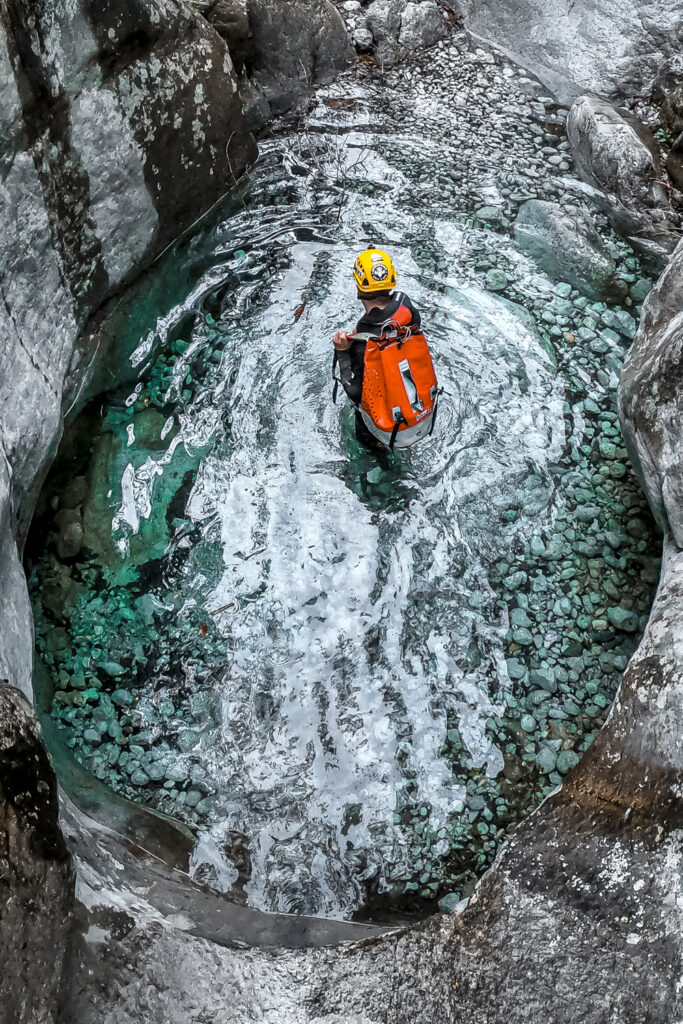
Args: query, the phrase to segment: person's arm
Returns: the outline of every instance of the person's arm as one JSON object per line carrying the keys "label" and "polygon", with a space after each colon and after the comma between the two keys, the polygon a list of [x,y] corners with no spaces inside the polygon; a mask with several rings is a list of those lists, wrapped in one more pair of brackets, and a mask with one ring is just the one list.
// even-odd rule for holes
{"label": "person's arm", "polygon": [[359,354],[356,350],[359,346],[353,346],[353,337],[343,332],[338,332],[334,341],[339,371],[339,378],[346,393],[354,405],[358,405],[361,399],[362,391],[363,363],[363,353]]}

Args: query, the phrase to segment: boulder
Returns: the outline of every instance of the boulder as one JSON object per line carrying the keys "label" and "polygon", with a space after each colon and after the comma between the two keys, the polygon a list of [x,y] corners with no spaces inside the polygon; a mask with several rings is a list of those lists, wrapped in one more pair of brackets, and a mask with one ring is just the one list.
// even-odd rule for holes
{"label": "boulder", "polygon": [[556,203],[539,200],[529,200],[521,206],[514,224],[515,238],[522,252],[531,257],[541,270],[553,280],[567,282],[595,299],[617,301],[624,298],[627,287],[615,278],[615,264],[606,251],[603,243],[587,213],[579,207],[563,207]]}
{"label": "boulder", "polygon": [[400,56],[398,41],[401,25],[402,14],[407,4],[407,0],[373,0],[367,10],[366,20],[367,26],[372,34],[375,46],[376,57],[379,63],[389,65],[395,62]]}
{"label": "boulder", "polygon": [[433,0],[374,0],[367,9],[366,24],[373,37],[377,62],[386,65],[396,63],[405,53],[431,47],[447,35],[447,26],[442,8]]}
{"label": "boulder", "polygon": [[446,25],[442,9],[432,0],[422,0],[422,2],[407,2],[402,16],[399,37],[399,44],[402,49],[409,51],[432,47],[446,35]]}
{"label": "boulder", "polygon": [[624,437],[633,463],[637,470],[651,506],[662,529],[671,535],[679,547],[683,547],[683,453],[681,447],[681,424],[683,420],[683,262],[683,241],[672,256],[666,270],[645,301],[639,329],[622,370],[620,385],[620,412]]}
{"label": "boulder", "polygon": [[276,4],[269,0],[246,0],[253,58],[251,80],[262,91],[272,113],[277,114],[289,108],[309,92],[315,83],[327,81],[347,66],[353,58],[353,48],[341,16],[328,0],[284,0]]}
{"label": "boulder", "polygon": [[0,149],[5,170],[0,187],[3,229],[0,238],[0,274],[5,292],[0,314],[3,337],[16,336],[18,344],[0,347],[0,437],[13,471],[15,503],[29,511],[33,495],[24,494],[27,481],[34,481],[59,432],[62,390],[71,371],[76,392],[89,359],[80,367],[73,340],[104,302],[224,193],[257,153],[246,127],[235,74],[225,43],[195,12],[170,0],[112,1],[101,7],[79,0],[66,8],[49,0],[18,0],[7,7],[0,38],[2,76]]}
{"label": "boulder", "polygon": [[[671,210],[661,178],[661,169],[658,151],[648,130],[626,111],[618,110],[605,100],[583,95],[572,104],[567,121],[567,135],[580,178],[605,195],[604,207],[617,231],[636,241],[641,237],[659,247],[662,261],[676,245],[678,236],[673,227],[675,216]],[[650,245],[646,248],[652,253],[654,248]]]}
{"label": "boulder", "polygon": [[233,63],[238,72],[242,72],[245,67],[245,63],[253,59],[255,55],[254,48],[252,44],[247,0],[220,0],[209,4],[201,11],[212,26],[227,43]]}
{"label": "boulder", "polygon": [[272,115],[281,113],[309,94],[314,84],[326,81],[344,68],[353,57],[353,49],[341,17],[329,0],[288,0],[275,4],[262,0],[203,0],[198,7],[203,16],[227,43],[233,63],[241,76],[240,91],[249,123],[253,128],[260,128]]}
{"label": "boulder", "polygon": [[0,685],[0,884],[2,912],[0,916],[0,996],[3,1020],[15,1024],[52,1024],[56,1019],[59,988],[74,906],[74,882],[70,857],[58,825],[58,807],[56,782],[35,717],[27,701],[17,690],[1,680]]}

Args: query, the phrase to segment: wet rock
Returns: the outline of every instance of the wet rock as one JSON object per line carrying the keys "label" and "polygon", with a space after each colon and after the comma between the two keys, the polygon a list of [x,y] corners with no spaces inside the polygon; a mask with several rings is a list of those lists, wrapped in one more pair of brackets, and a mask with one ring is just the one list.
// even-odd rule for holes
{"label": "wet rock", "polygon": [[286,0],[275,5],[269,0],[247,0],[247,6],[251,48],[250,69],[251,81],[264,95],[272,112],[278,114],[289,108],[309,92],[314,84],[327,81],[344,68],[353,59],[353,50],[341,16],[328,0]]}
{"label": "wet rock", "polygon": [[55,539],[55,549],[60,560],[71,560],[79,554],[83,544],[84,533],[80,513],[77,509],[63,509],[58,512],[55,518],[55,524],[57,531]]}
{"label": "wet rock", "polygon": [[683,345],[681,329],[683,302],[683,243],[676,249],[665,272],[644,303],[642,320],[635,340],[623,367],[620,384],[620,413],[624,438],[632,461],[636,467],[652,508],[661,526],[670,531],[679,545],[683,548],[683,473],[680,460],[680,425],[683,420],[683,395],[678,385],[683,371]]}
{"label": "wet rock", "polygon": [[503,271],[496,269],[490,269],[486,275],[486,286],[489,291],[497,292],[506,290],[508,284],[508,280],[507,276]]}
{"label": "wet rock", "polygon": [[0,682],[0,776],[2,783],[0,806],[0,836],[3,850],[0,866],[3,895],[0,995],[3,1019],[14,1024],[31,1024],[56,1021],[59,987],[74,905],[74,883],[69,855],[59,828],[56,781],[33,713],[22,695],[4,682]]}
{"label": "wet rock", "polygon": [[598,4],[591,0],[519,0],[513,6],[489,0],[450,0],[449,6],[463,16],[467,28],[478,36],[503,47],[536,75],[556,94],[561,102],[568,104],[581,92],[624,96],[643,95],[663,62],[679,53],[683,16],[678,8],[667,0],[638,0],[628,6],[612,0]]}
{"label": "wet rock", "polygon": [[432,0],[421,0],[421,2],[408,2],[403,11],[398,41],[401,47],[408,51],[431,47],[446,35],[446,28],[443,12],[437,3]]}
{"label": "wet rock", "polygon": [[557,692],[558,687],[555,679],[548,671],[537,669],[529,671],[529,685],[533,687],[538,687],[546,691],[551,694]]}
{"label": "wet rock", "polygon": [[607,609],[607,616],[609,623],[617,629],[627,632],[632,633],[637,631],[639,624],[638,614],[631,610],[618,606],[614,606]]}
{"label": "wet rock", "polygon": [[88,494],[88,485],[85,476],[77,476],[67,484],[60,496],[60,506],[65,509],[74,509],[84,501]]}
{"label": "wet rock", "polygon": [[541,200],[529,200],[521,206],[514,224],[515,238],[521,250],[535,261],[540,269],[556,280],[565,280],[594,298],[617,301],[625,296],[626,288],[615,277],[615,264],[605,250],[601,239],[586,213],[577,207],[562,207],[558,204]]}
{"label": "wet rock", "polygon": [[557,758],[553,750],[548,745],[542,745],[536,755],[536,762],[543,773],[547,775],[555,770]]}
{"label": "wet rock", "polygon": [[133,701],[132,693],[128,689],[119,688],[114,691],[111,695],[111,702],[119,707],[126,707],[131,705]]}
{"label": "wet rock", "polygon": [[605,207],[616,229],[629,238],[642,237],[651,241],[647,251],[651,254],[659,247],[663,262],[676,243],[679,235],[673,230],[675,218],[660,180],[659,155],[649,131],[626,111],[618,111],[608,102],[592,96],[581,96],[572,106],[567,122],[567,133],[578,172],[584,179],[608,197]]}

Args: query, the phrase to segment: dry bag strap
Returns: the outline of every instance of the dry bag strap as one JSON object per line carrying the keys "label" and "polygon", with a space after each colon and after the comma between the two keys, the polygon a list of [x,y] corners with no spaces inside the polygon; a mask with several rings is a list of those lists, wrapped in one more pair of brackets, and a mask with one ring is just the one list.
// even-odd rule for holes
{"label": "dry bag strap", "polygon": [[438,410],[439,398],[443,392],[443,388],[439,388],[436,393],[430,428],[428,436],[432,437],[431,436],[433,432],[436,420]]}
{"label": "dry bag strap", "polygon": [[396,420],[392,431],[390,440],[389,445],[389,449],[393,452],[398,431],[401,425],[402,424],[407,422],[403,414],[400,414]]}
{"label": "dry bag strap", "polygon": [[333,404],[336,404],[339,382],[340,384],[340,378],[335,373],[338,362],[338,354],[336,348],[333,353],[332,370],[332,376],[334,381],[332,394]]}

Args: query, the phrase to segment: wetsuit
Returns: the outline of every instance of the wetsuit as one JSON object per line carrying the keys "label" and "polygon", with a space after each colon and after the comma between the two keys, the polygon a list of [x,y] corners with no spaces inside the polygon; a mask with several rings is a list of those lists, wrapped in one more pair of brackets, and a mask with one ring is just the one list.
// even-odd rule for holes
{"label": "wetsuit", "polygon": [[[357,440],[366,448],[377,450],[384,447],[368,430],[358,410],[362,394],[365,350],[367,342],[365,338],[355,338],[351,334],[351,344],[348,350],[336,352],[340,381],[346,393],[356,408],[355,417],[355,431]],[[394,290],[386,306],[376,307],[365,313],[358,322],[354,334],[378,334],[381,326],[399,314],[400,322],[409,326],[414,330],[419,329],[421,321],[419,312],[405,293]]]}

